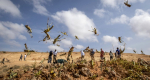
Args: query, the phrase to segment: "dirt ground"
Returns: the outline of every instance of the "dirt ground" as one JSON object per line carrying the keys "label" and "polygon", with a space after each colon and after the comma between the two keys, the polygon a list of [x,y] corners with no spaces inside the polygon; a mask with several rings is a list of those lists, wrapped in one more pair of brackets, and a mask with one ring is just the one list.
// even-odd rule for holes
{"label": "dirt ground", "polygon": [[[31,52],[31,54],[26,57],[26,61],[24,61],[24,55],[28,53],[29,52],[5,52],[7,53],[0,52],[0,60],[4,59],[2,58],[6,58],[11,61],[10,62],[10,63],[7,62],[3,65],[2,63],[0,66],[1,67],[5,65],[7,65],[9,67],[16,65],[21,66],[28,64],[28,65],[32,65],[35,61],[36,58],[36,62],[39,64],[41,61],[42,60],[45,58],[45,59],[49,59],[48,58],[49,53],[43,52]],[[147,61],[150,61],[150,55],[135,54],[131,53],[123,53],[122,58],[127,60],[130,61],[132,60],[137,61],[138,58],[141,58]],[[75,61],[81,57],[81,56],[80,52],[73,52],[73,60]],[[65,60],[67,59],[67,55],[61,56],[59,55],[64,53],[58,53],[57,58],[58,59],[65,59]],[[96,61],[99,61],[100,59],[100,53],[95,53],[95,54],[94,56]],[[88,52],[85,52],[85,56],[84,58],[89,61],[90,59],[91,61],[91,58]],[[111,60],[110,59],[109,53],[106,53],[105,55],[105,59],[107,60]],[[19,61],[20,56],[22,53],[23,57],[22,61]],[[48,62],[49,61],[45,60],[44,64],[48,64]]]}

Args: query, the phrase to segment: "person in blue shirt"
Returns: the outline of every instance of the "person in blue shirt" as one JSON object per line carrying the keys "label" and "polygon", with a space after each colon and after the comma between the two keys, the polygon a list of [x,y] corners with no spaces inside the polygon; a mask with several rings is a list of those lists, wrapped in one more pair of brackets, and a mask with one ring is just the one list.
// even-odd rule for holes
{"label": "person in blue shirt", "polygon": [[120,58],[120,51],[118,47],[117,46],[117,50],[116,51],[118,55],[117,57]]}
{"label": "person in blue shirt", "polygon": [[90,52],[91,60],[95,59],[94,58],[94,54],[96,53],[92,50],[94,49],[91,49],[91,54]]}

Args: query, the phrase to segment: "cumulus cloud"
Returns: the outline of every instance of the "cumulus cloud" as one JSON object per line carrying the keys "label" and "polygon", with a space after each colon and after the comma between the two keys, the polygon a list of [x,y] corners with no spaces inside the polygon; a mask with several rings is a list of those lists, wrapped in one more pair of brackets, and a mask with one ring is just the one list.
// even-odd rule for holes
{"label": "cumulus cloud", "polygon": [[26,40],[26,37],[23,35],[21,34],[27,31],[26,30],[23,24],[19,24],[10,22],[7,21],[7,22],[0,21],[0,37],[2,37],[5,42],[11,45],[17,44],[15,45],[17,46],[20,44],[14,40],[17,39],[17,38],[21,40]]}
{"label": "cumulus cloud", "polygon": [[11,45],[19,47],[21,46],[19,43],[14,40],[7,40],[3,41],[5,42],[9,45]]}
{"label": "cumulus cloud", "polygon": [[49,48],[49,49],[53,51],[56,49],[58,52],[64,51],[64,49],[55,45],[51,45],[47,47]]}
{"label": "cumulus cloud", "polygon": [[101,18],[105,16],[105,15],[109,15],[110,13],[110,12],[103,9],[95,9],[94,11],[94,15],[96,15],[100,17]]}
{"label": "cumulus cloud", "polygon": [[130,47],[127,47],[127,50],[134,50]]}
{"label": "cumulus cloud", "polygon": [[65,39],[61,41],[60,44],[61,45],[65,47],[69,47],[73,45],[72,41],[70,40]]}
{"label": "cumulus cloud", "polygon": [[148,12],[144,11],[141,9],[136,9],[135,14],[135,16],[130,19],[130,23],[129,24],[134,32],[139,36],[143,37],[147,37],[150,38],[150,26],[149,28],[150,24],[150,21],[149,23],[150,19],[150,14]]}
{"label": "cumulus cloud", "polygon": [[[4,11],[6,13],[10,13],[12,16],[17,17],[21,17],[21,13],[18,7],[10,0],[0,0],[0,10]],[[8,7],[8,5],[9,5],[9,6]]]}
{"label": "cumulus cloud", "polygon": [[109,20],[111,21],[107,23],[109,24],[115,24],[115,23],[128,24],[130,19],[130,18],[123,14],[124,15],[120,15],[122,16]]}
{"label": "cumulus cloud", "polygon": [[78,49],[83,49],[85,47],[81,45],[79,45],[78,44],[74,47]]}
{"label": "cumulus cloud", "polygon": [[77,35],[80,40],[85,40],[83,41],[87,40],[90,41],[94,41],[98,42],[97,38],[95,37],[97,36],[93,36],[93,33],[87,30],[91,30],[92,29],[91,26],[96,27],[94,23],[93,24],[93,20],[87,17],[84,13],[85,12],[82,12],[78,10],[75,8],[71,9],[67,11],[64,11],[56,12],[56,14],[51,16],[51,17],[60,23],[65,24],[69,29],[69,31],[73,37],[76,35]]}
{"label": "cumulus cloud", "polygon": [[128,40],[126,41],[129,41],[133,38],[131,37],[124,37]]}
{"label": "cumulus cloud", "polygon": [[116,37],[107,35],[105,36],[103,36],[102,40],[106,43],[110,43],[115,46],[116,46],[120,45],[118,43],[118,39]]}
{"label": "cumulus cloud", "polygon": [[42,5],[48,1],[52,1],[50,0],[32,0],[33,2],[33,7],[34,5],[33,12],[34,12],[38,14],[44,15],[45,16],[50,16],[48,11],[44,5]]}
{"label": "cumulus cloud", "polygon": [[[124,2],[126,1],[123,0],[100,0],[102,4],[104,7],[108,7],[116,9],[118,9],[122,6],[124,6]],[[129,4],[139,2],[143,3],[145,0],[129,0],[128,2]]]}

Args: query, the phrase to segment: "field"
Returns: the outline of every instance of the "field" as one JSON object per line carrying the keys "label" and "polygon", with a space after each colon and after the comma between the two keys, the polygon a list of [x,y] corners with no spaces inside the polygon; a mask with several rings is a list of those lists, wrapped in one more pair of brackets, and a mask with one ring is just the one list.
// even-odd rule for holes
{"label": "field", "polygon": [[[2,63],[0,66],[0,75],[4,75],[9,71],[8,68],[16,66],[19,67],[15,69],[18,70],[23,69],[23,67],[27,65],[29,66],[33,66],[33,64],[35,63],[35,59],[37,63],[36,62],[37,67],[39,65],[39,66],[42,64],[39,64],[44,58],[47,59],[48,59],[48,57],[49,53],[43,52],[33,52],[29,55],[27,57],[25,62],[23,57],[22,61],[19,61],[19,60],[21,53],[24,57],[24,55],[29,53],[25,52],[5,52],[7,53],[0,52],[0,60],[4,59],[2,58],[8,58],[6,59],[10,60],[10,64],[9,62],[5,62],[4,66]],[[150,61],[150,55],[137,54],[129,53],[123,53],[122,58],[123,59],[129,61],[129,62],[133,60],[133,61],[137,62],[138,58],[141,58],[145,60],[146,61]],[[95,53],[95,55],[94,55],[97,65],[95,66],[98,66],[94,68],[94,70],[97,69],[99,70],[97,70],[96,70],[99,76],[95,79],[97,80],[101,79],[102,75],[102,72],[104,71],[100,71],[101,68],[99,68],[101,62],[100,61],[100,53]],[[81,55],[80,52],[73,52],[73,61],[76,62],[79,60],[80,60]],[[84,58],[87,62],[91,61],[91,58],[88,52],[85,52],[85,56]],[[65,60],[67,59],[67,55],[61,56],[60,55],[64,53],[58,53],[57,58],[58,59],[65,59]],[[107,52],[105,55],[106,62],[110,60],[109,55]],[[46,60],[42,63],[45,65],[50,65],[46,62],[49,62]],[[109,79],[107,77],[106,79],[103,75],[104,79],[105,80]],[[87,77],[83,77],[83,79],[87,79]],[[82,78],[78,79],[80,78],[75,78],[80,80]],[[111,78],[115,80],[117,78]],[[69,73],[68,73],[68,74],[72,75]],[[90,69],[91,70],[92,72],[92,69]],[[73,79],[72,77],[71,79]]]}

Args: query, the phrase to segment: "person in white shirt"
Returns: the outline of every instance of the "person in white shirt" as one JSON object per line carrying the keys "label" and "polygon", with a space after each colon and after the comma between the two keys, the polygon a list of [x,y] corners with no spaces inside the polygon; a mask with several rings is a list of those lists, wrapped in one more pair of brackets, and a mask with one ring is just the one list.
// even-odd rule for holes
{"label": "person in white shirt", "polygon": [[83,50],[79,51],[81,52],[81,59],[83,59],[85,54],[84,54]]}
{"label": "person in white shirt", "polygon": [[53,55],[53,63],[57,63],[56,57],[57,55],[57,50],[55,48],[55,51],[53,53],[54,57]]}
{"label": "person in white shirt", "polygon": [[25,60],[26,58],[26,53],[24,56],[24,61],[27,61]]}

